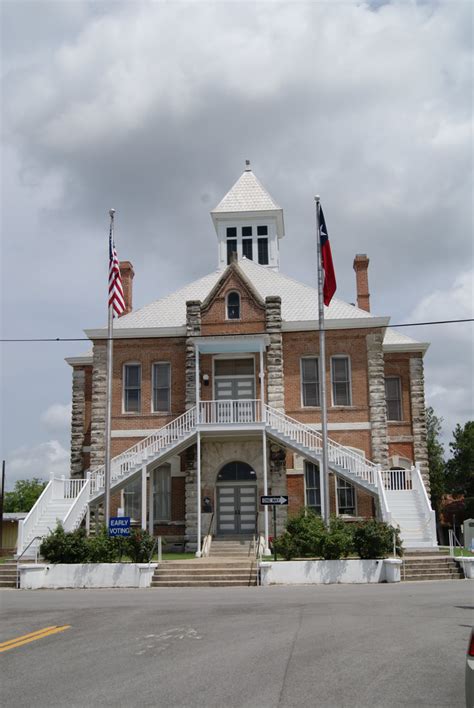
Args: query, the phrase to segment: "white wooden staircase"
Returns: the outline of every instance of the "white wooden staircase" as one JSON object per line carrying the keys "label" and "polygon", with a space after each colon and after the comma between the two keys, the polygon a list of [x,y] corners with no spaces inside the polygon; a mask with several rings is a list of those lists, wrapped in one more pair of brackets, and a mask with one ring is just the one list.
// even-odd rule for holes
{"label": "white wooden staircase", "polygon": [[[202,434],[221,431],[266,430],[270,438],[319,465],[322,452],[322,435],[312,428],[257,400],[238,400],[234,401],[205,401],[198,405],[111,460],[111,492],[118,491],[139,475],[145,466],[153,465],[181,452],[193,443],[199,430]],[[419,469],[397,471],[385,471],[348,448],[330,440],[328,444],[328,457],[330,470],[355,486],[377,497],[379,513],[384,521],[400,526],[402,538],[406,547],[436,546],[434,516]],[[70,479],[52,480],[24,521],[20,523],[18,554],[34,555],[42,537],[60,521],[68,532],[81,524],[89,505],[95,506],[102,500],[104,493],[105,467],[101,466],[88,472],[85,480]]]}

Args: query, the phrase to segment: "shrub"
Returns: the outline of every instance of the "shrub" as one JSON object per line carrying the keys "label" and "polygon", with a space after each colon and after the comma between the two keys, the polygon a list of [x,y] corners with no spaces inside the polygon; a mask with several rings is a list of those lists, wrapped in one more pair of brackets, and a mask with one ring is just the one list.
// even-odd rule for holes
{"label": "shrub", "polygon": [[391,526],[383,522],[374,519],[370,519],[362,523],[357,525],[354,531],[354,535],[353,540],[355,549],[360,558],[365,559],[383,558],[389,556],[393,550],[393,534],[396,533],[396,539],[397,555],[401,556],[403,552],[402,545],[399,535],[399,528],[395,529]]}
{"label": "shrub", "polygon": [[310,509],[303,509],[301,513],[288,519],[286,530],[292,536],[296,549],[295,555],[306,556],[310,555],[315,556],[320,556],[322,549],[322,542],[325,535],[326,531],[322,518]]}
{"label": "shrub", "polygon": [[132,561],[137,563],[142,562],[147,562],[152,551],[155,540],[147,531],[137,528],[133,528],[125,544],[125,553],[131,557]]}
{"label": "shrub", "polygon": [[321,555],[326,560],[336,560],[347,557],[352,552],[354,547],[353,538],[353,531],[350,525],[346,523],[340,518],[336,517],[331,517],[329,529],[325,531],[321,545]]}
{"label": "shrub", "polygon": [[87,544],[88,554],[87,561],[95,563],[110,563],[117,560],[119,553],[119,546],[117,542],[118,539],[109,537],[106,527],[102,526],[95,536],[91,536],[87,538]]}
{"label": "shrub", "polygon": [[54,563],[82,563],[87,561],[88,557],[88,545],[84,529],[79,529],[70,533],[66,533],[62,525],[58,523],[56,529],[40,543],[40,553],[43,558],[49,562]]}
{"label": "shrub", "polygon": [[298,548],[294,538],[288,531],[284,531],[280,536],[273,539],[272,545],[274,550],[286,560],[292,560],[298,553]]}

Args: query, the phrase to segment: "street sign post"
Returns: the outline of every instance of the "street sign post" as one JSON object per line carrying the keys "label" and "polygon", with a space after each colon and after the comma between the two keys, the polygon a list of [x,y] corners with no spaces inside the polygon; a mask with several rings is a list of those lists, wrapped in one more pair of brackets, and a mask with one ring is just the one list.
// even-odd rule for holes
{"label": "street sign post", "polygon": [[[274,531],[273,539],[277,538],[276,537],[276,506],[288,505],[288,496],[281,495],[277,496],[260,496],[260,502],[262,506],[273,506],[273,533]],[[277,561],[277,553],[274,543],[274,560]]]}
{"label": "street sign post", "polygon": [[130,536],[130,527],[131,517],[111,517],[109,520],[109,528],[108,530],[109,536],[118,537],[126,537]]}

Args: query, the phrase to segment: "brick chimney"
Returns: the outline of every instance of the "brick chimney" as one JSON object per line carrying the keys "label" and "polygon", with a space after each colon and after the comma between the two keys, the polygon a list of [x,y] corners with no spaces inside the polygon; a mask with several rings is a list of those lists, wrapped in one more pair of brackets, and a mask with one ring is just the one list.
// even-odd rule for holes
{"label": "brick chimney", "polygon": [[356,254],[353,264],[353,267],[356,273],[356,283],[357,305],[360,309],[370,312],[370,297],[368,283],[368,271],[369,259],[366,254]]}
{"label": "brick chimney", "polygon": [[124,294],[124,298],[126,307],[122,315],[127,314],[132,311],[133,307],[132,303],[133,285],[134,271],[132,263],[128,261],[121,261],[119,264]]}

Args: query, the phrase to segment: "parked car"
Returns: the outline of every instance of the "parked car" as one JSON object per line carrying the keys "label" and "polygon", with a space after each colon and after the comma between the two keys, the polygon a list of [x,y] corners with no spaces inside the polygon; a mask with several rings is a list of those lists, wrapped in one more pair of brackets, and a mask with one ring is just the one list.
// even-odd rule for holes
{"label": "parked car", "polygon": [[470,639],[468,646],[466,658],[465,688],[466,698],[466,708],[474,708],[474,627],[471,632]]}

